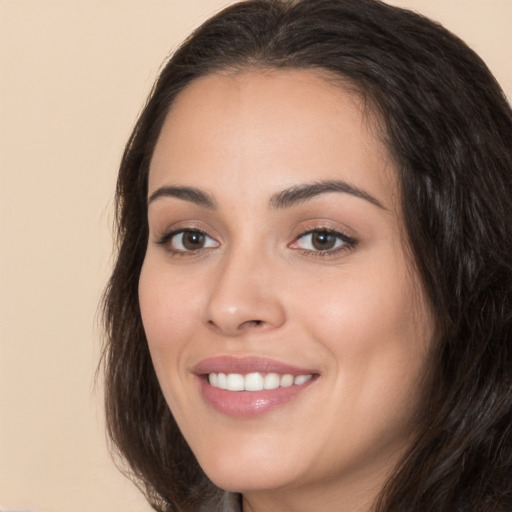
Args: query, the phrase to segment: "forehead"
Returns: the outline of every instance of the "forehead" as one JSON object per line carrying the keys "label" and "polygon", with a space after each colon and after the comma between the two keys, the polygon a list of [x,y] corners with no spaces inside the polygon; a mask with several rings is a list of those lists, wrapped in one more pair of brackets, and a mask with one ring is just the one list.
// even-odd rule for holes
{"label": "forehead", "polygon": [[216,185],[215,176],[246,188],[250,178],[253,189],[260,180],[267,181],[270,174],[274,187],[294,185],[298,181],[311,181],[325,179],[343,179],[374,191],[387,188],[385,202],[389,203],[395,192],[395,175],[389,155],[379,136],[377,120],[372,113],[365,110],[365,104],[359,95],[319,72],[304,70],[254,70],[245,72],[214,74],[198,79],[178,95],[164,123],[151,163],[149,182],[150,191],[169,182],[201,182],[205,186]]}

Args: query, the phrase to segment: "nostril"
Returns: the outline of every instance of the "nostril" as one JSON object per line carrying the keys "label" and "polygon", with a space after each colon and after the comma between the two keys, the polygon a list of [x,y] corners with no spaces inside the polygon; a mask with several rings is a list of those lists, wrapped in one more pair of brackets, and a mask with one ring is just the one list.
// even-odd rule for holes
{"label": "nostril", "polygon": [[215,320],[208,320],[207,323],[208,327],[216,331],[220,331],[228,333],[232,335],[236,335],[251,329],[257,329],[264,328],[267,323],[263,320],[248,320],[238,324],[235,322],[231,325],[226,324],[220,325],[215,322]]}
{"label": "nostril", "polygon": [[259,327],[264,325],[264,321],[260,320],[250,320],[252,321],[247,321],[243,323],[240,327]]}

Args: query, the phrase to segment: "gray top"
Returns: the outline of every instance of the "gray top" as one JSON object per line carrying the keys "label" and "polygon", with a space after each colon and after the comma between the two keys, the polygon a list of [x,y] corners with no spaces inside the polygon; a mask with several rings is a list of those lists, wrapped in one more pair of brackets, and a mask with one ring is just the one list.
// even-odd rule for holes
{"label": "gray top", "polygon": [[210,501],[202,506],[199,512],[243,512],[240,503],[240,495],[235,493],[226,492],[221,495],[220,499],[217,499]]}

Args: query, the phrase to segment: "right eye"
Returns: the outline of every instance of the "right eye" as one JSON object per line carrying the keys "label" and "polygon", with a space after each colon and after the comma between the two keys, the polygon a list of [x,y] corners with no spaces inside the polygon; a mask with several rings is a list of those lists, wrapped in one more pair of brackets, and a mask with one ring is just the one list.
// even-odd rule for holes
{"label": "right eye", "polygon": [[198,251],[207,248],[218,247],[219,243],[202,231],[195,229],[183,229],[178,231],[174,231],[165,235],[158,242],[159,245],[165,245],[170,252],[179,253],[188,253]]}

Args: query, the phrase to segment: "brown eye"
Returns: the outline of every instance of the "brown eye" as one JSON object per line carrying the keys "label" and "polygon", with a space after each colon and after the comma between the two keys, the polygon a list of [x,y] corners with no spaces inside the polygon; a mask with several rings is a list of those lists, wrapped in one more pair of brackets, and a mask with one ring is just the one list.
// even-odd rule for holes
{"label": "brown eye", "polygon": [[333,249],[336,245],[338,237],[331,233],[323,231],[318,231],[311,234],[311,243],[312,247],[316,250],[323,251]]}
{"label": "brown eye", "polygon": [[207,248],[218,247],[218,242],[217,242],[202,231],[189,229],[176,232],[170,236],[164,241],[161,243],[168,245],[171,250],[177,252],[195,252]]}
{"label": "brown eye", "polygon": [[182,234],[182,244],[185,250],[195,250],[203,248],[205,241],[205,236],[203,233],[195,231],[184,231]]}
{"label": "brown eye", "polygon": [[301,249],[309,253],[315,253],[318,255],[332,255],[336,253],[340,250],[353,248],[357,243],[357,241],[344,233],[332,230],[322,229],[316,229],[305,233],[298,237],[294,243],[289,246],[293,249]]}

